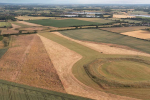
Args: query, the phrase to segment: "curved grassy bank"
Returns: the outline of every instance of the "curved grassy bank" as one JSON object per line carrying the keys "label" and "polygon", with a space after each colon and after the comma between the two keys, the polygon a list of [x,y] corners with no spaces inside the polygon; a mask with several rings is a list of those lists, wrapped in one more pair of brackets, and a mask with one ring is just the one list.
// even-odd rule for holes
{"label": "curved grassy bank", "polygon": [[[83,56],[84,57],[80,60],[74,65],[72,70],[74,75],[75,75],[75,77],[83,83],[89,86],[99,90],[113,93],[121,95],[130,96],[130,97],[146,99],[150,97],[149,96],[150,89],[146,89],[146,90],[142,88],[141,88],[140,92],[136,92],[140,90],[139,89],[135,89],[129,88],[130,89],[125,89],[125,91],[124,91],[121,89],[116,89],[112,90],[114,89],[106,90],[107,89],[103,90],[104,89],[100,88],[98,84],[97,84],[92,80],[91,79],[87,74],[85,71],[83,66],[86,64],[87,64],[99,58],[126,58],[128,57],[133,58],[137,58],[137,56],[118,55],[110,55],[102,54],[96,51],[84,46],[77,43],[64,38],[56,35],[52,33],[48,32],[44,32],[42,33],[38,33],[41,35],[45,37],[62,45],[70,49],[71,50],[72,50]],[[150,58],[146,57],[138,56],[138,58],[143,59],[150,60]]]}
{"label": "curved grassy bank", "polygon": [[138,59],[134,58],[110,58],[112,59],[107,58],[105,59],[98,59],[85,66],[84,67],[87,73],[92,80],[96,82],[100,86],[105,89],[106,88],[141,88],[150,88],[150,73],[149,75],[150,69],[150,64],[149,60]]}

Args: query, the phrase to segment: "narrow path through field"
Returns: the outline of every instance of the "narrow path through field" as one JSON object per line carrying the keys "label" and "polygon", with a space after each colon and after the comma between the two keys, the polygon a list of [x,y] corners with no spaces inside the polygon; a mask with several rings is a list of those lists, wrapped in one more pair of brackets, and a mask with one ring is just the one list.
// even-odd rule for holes
{"label": "narrow path through field", "polygon": [[76,79],[72,73],[72,67],[75,63],[81,59],[82,59],[82,56],[71,50],[55,42],[44,37],[39,35],[50,57],[59,76],[67,93],[71,94],[85,97],[100,100],[135,100],[137,99],[121,96],[116,95],[103,92],[99,91],[85,85]]}

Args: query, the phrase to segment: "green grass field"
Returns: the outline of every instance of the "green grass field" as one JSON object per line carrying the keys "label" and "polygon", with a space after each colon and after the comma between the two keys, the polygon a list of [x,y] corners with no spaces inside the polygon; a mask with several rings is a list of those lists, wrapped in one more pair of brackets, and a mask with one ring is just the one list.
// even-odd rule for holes
{"label": "green grass field", "polygon": [[102,28],[100,29],[113,32],[120,33],[127,32],[141,30],[146,28],[150,28],[146,26],[134,26],[132,27],[118,27],[106,28]]}
{"label": "green grass field", "polygon": [[39,88],[32,87],[24,85],[19,84],[6,81],[2,80],[0,80],[0,100],[91,100],[86,98],[85,98],[71,95],[57,92],[52,91],[48,90],[46,90]]}
{"label": "green grass field", "polygon": [[127,36],[123,36],[125,35],[110,32],[104,31],[97,29],[78,29],[80,30],[76,30],[62,31],[61,34],[62,34],[69,37],[80,40],[89,41],[99,42],[106,43],[116,44],[120,45],[124,45],[132,48],[135,49],[148,53],[150,53],[150,41],[142,40]]}
{"label": "green grass field", "polygon": [[61,27],[66,27],[75,26],[90,25],[99,25],[100,23],[85,21],[73,19],[58,20],[52,19],[45,19],[43,20],[27,20],[27,22],[38,24],[45,26]]}
{"label": "green grass field", "polygon": [[[72,71],[74,75],[78,80],[87,85],[96,89],[101,90],[99,91],[104,91],[112,93],[117,94],[128,96],[136,98],[140,98],[144,99],[149,98],[149,94],[147,97],[148,92],[150,92],[150,89],[146,89],[147,92],[145,92],[145,89],[142,89],[137,95],[137,89],[134,89],[134,91],[129,91],[133,89],[127,89],[125,93],[123,93],[122,89],[112,90],[114,89],[108,90],[102,90],[97,83],[94,82],[87,74],[83,66],[97,59],[102,58],[121,58],[134,57],[134,58],[137,56],[133,56],[117,55],[108,55],[102,54],[96,51],[84,46],[77,43],[64,38],[56,35],[52,33],[46,32],[39,33],[39,34],[45,37],[62,45],[76,52],[81,55],[82,55],[83,58],[73,65]],[[91,35],[89,36],[87,35],[85,36],[80,33],[83,33],[83,29],[82,31],[77,30],[77,31],[63,31],[62,34],[70,33],[70,34],[74,35],[72,36],[77,36],[71,33],[75,32],[79,38],[79,34],[80,34],[85,37],[90,37],[92,35],[94,37],[100,37],[98,36],[94,36],[97,35],[92,33],[97,30],[91,30]],[[150,58],[138,56],[138,57],[142,59],[146,59],[150,60]],[[127,92],[133,94],[128,95]],[[89,31],[87,30],[86,30],[87,32]],[[116,92],[117,91],[119,92]],[[141,96],[142,95],[144,96]]]}
{"label": "green grass field", "polygon": [[7,22],[0,22],[0,28],[11,28],[12,27],[11,23]]}
{"label": "green grass field", "polygon": [[150,81],[149,83],[150,77],[149,73],[150,69],[150,64],[149,60],[146,60],[134,58],[114,58],[108,59],[108,58],[106,59],[100,59],[96,60],[85,66],[84,67],[87,73],[91,78],[94,81],[102,87],[105,88],[140,88],[150,88]]}

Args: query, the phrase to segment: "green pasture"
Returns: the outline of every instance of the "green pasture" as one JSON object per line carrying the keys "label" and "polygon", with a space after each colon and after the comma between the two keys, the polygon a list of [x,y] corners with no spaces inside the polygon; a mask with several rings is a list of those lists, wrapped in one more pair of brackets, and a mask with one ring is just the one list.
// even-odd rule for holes
{"label": "green pasture", "polygon": [[112,32],[120,33],[134,31],[142,30],[150,27],[144,26],[134,26],[132,27],[118,27],[106,28],[102,28],[100,29]]}
{"label": "green pasture", "polygon": [[76,26],[91,25],[99,25],[100,23],[85,21],[73,19],[66,19],[62,20],[50,19],[44,19],[42,20],[25,20],[28,22],[38,24],[45,26],[61,27],[67,27]]}
{"label": "green pasture", "polygon": [[11,28],[12,27],[11,23],[7,22],[0,22],[0,28]]}
{"label": "green pasture", "polygon": [[100,59],[96,60],[85,66],[84,67],[86,71],[90,78],[102,87],[105,88],[150,88],[150,77],[149,73],[150,69],[150,64],[149,60],[146,60],[134,58],[110,58],[112,59],[106,58],[108,59]]}
{"label": "green pasture", "polygon": [[[109,92],[114,93],[116,92],[106,90],[102,90],[99,86],[99,85],[94,82],[87,74],[85,71],[84,67],[83,66],[99,58],[121,58],[132,57],[136,57],[138,56],[117,55],[112,55],[102,54],[96,51],[82,45],[77,43],[64,38],[56,35],[52,33],[48,32],[43,32],[38,34],[40,34],[40,35],[45,37],[62,45],[76,52],[81,55],[82,55],[82,59],[80,60],[76,63],[74,65],[72,69],[72,71],[74,75],[78,80],[87,85],[94,88],[99,90]],[[62,31],[61,33],[66,35],[66,33],[71,34],[72,34],[73,38],[76,37],[76,38],[78,37],[79,39],[79,35],[80,33],[81,35],[81,37],[86,37],[86,38],[89,37],[87,38],[91,37],[87,35],[86,36],[83,34],[82,36],[83,30],[78,30],[76,31]],[[92,31],[93,30],[86,30],[86,32],[84,31],[85,33],[89,31],[91,31],[91,34],[94,37],[98,37],[100,36],[95,36],[95,34],[93,34],[95,30]],[[139,98],[144,98],[144,97],[146,98],[147,96],[141,97],[137,96],[135,97],[136,94],[134,92],[133,95],[129,95],[132,97]],[[142,59],[150,59],[150,58],[139,56],[138,57]],[[130,89],[126,90],[129,92],[130,92]],[[120,95],[124,95],[128,96],[126,94],[122,94]],[[75,32],[75,34],[74,35],[71,33]],[[149,92],[150,90],[150,89],[148,90]],[[119,94],[118,91],[117,94]],[[146,91],[145,95],[147,93]],[[144,92],[139,92],[142,93]],[[77,33],[79,32],[79,34]]]}
{"label": "green pasture", "polygon": [[63,93],[61,93],[53,91],[43,89],[39,88],[32,87],[28,86],[15,83],[2,80],[0,80],[0,100],[91,100],[86,98],[85,98],[71,95]]}
{"label": "green pasture", "polygon": [[148,53],[150,53],[150,41],[142,40],[143,39],[138,39],[131,37],[120,34],[104,31],[97,29],[78,29],[80,30],[75,30],[63,31],[60,33],[66,36],[70,37],[74,39],[88,41],[98,42],[107,43],[122,45],[130,47],[134,49],[135,49]]}

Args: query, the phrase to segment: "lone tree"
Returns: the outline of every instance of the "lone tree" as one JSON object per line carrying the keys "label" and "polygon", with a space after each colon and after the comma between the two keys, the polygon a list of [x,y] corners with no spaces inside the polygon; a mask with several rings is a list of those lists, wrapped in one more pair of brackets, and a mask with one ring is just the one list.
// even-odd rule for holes
{"label": "lone tree", "polygon": [[22,34],[22,30],[19,30],[19,34]]}

